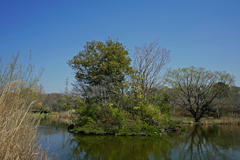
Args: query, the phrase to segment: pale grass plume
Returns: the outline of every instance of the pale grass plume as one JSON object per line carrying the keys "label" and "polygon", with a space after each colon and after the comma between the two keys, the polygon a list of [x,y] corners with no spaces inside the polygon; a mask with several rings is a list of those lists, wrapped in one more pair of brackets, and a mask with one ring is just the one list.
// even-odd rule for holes
{"label": "pale grass plume", "polygon": [[[18,159],[31,160],[29,159],[45,160],[50,159],[47,154],[46,150],[42,149],[37,140],[37,128],[39,124],[40,120],[39,118],[31,116],[28,112],[35,101],[28,103],[26,99],[29,99],[26,97],[24,98],[21,94],[21,90],[17,86],[23,82],[17,81],[19,82],[12,82],[7,85],[0,94],[0,140],[1,138],[0,145],[0,160],[12,160]],[[30,96],[27,93],[26,96]]]}

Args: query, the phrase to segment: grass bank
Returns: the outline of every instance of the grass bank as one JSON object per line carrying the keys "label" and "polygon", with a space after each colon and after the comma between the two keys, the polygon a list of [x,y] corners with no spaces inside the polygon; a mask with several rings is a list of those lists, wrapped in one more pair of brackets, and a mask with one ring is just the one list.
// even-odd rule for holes
{"label": "grass bank", "polygon": [[177,123],[181,125],[182,124],[194,124],[211,125],[215,124],[224,125],[240,125],[240,118],[224,117],[219,118],[221,119],[216,119],[212,117],[207,118],[209,119],[203,118],[201,118],[199,122],[195,122],[194,119],[195,118],[185,117],[171,117],[171,121],[172,120]]}

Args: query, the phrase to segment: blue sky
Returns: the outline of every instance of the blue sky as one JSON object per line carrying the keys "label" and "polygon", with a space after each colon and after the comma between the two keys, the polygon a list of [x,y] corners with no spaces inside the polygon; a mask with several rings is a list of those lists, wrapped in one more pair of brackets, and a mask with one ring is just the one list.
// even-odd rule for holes
{"label": "blue sky", "polygon": [[45,70],[40,82],[44,87],[46,93],[57,92],[64,92],[66,79],[68,76],[70,83],[74,81],[74,71],[65,63],[69,60],[81,50],[87,41],[95,40],[100,41],[105,41],[109,36],[114,39],[118,38],[129,51],[131,55],[134,53],[134,46],[140,46],[145,43],[147,44],[159,38],[159,46],[170,50],[172,60],[169,66],[173,69],[180,67],[188,67],[193,65],[197,67],[203,67],[209,70],[227,71],[229,73],[235,75],[236,85],[240,86],[240,20],[240,1],[236,0],[174,0],[123,0],[119,1],[111,0],[36,0],[23,0],[19,1],[7,0],[0,0],[0,53],[4,60],[9,60],[12,54],[20,50],[20,63],[27,64],[29,54],[29,50],[32,50],[32,59],[36,67],[35,69],[36,73],[42,66]]}

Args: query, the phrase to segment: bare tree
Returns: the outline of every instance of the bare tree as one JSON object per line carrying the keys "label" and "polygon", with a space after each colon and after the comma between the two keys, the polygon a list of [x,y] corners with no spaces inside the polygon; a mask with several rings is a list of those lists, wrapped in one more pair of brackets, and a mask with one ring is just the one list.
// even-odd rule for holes
{"label": "bare tree", "polygon": [[181,106],[187,109],[194,117],[197,123],[206,111],[214,111],[213,102],[217,97],[217,96],[227,91],[229,87],[234,83],[234,76],[231,75],[225,72],[211,71],[207,71],[203,68],[196,68],[192,66],[188,68],[180,68],[169,73],[167,80],[172,88],[178,90],[178,97],[181,102]]}
{"label": "bare tree", "polygon": [[42,99],[43,104],[43,108],[41,109],[48,111],[55,111],[60,112],[61,108],[62,107],[58,104],[58,100],[63,98],[63,95],[59,93],[53,93],[49,94],[43,94]]}
{"label": "bare tree", "polygon": [[170,61],[170,51],[160,47],[159,46],[158,44],[159,40],[156,40],[148,45],[148,47],[145,43],[142,47],[135,47],[134,60],[134,68],[138,73],[141,78],[141,85],[143,97],[145,99],[156,90],[160,89],[163,84],[168,69],[166,66]]}
{"label": "bare tree", "polygon": [[[122,96],[126,94],[127,90],[125,86],[118,84],[114,81],[121,78],[120,76],[116,76],[113,80],[110,76],[106,76],[102,75],[101,78],[100,84],[98,85],[87,85],[83,83],[78,81],[73,84],[72,83],[73,87],[74,93],[78,93],[78,97],[79,96],[83,98],[87,101],[91,100],[92,101],[96,102],[99,104],[106,105],[111,103],[116,103],[114,104],[119,107],[119,100]],[[115,101],[113,102],[112,99],[115,99]]]}

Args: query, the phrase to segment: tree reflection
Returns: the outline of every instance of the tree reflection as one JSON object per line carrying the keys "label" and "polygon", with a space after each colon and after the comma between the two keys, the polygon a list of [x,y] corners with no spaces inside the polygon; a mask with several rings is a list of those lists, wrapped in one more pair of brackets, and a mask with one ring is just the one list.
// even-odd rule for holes
{"label": "tree reflection", "polygon": [[46,123],[47,127],[38,128],[43,136],[49,136],[49,143],[58,142],[50,146],[50,154],[55,153],[59,154],[59,159],[62,160],[70,159],[77,160],[96,160],[100,159],[105,160],[115,159],[114,160],[122,159],[126,160],[131,159],[141,160],[144,159],[148,160],[161,159],[240,159],[239,148],[240,150],[240,127],[236,125],[234,126],[188,126],[188,131],[180,135],[161,138],[162,137],[130,137],[108,136],[91,136],[75,135],[68,133],[65,125],[60,124],[61,128],[56,130],[57,121],[48,121],[45,120],[41,123]]}
{"label": "tree reflection", "polygon": [[[68,144],[62,145],[62,150],[69,150],[68,155],[69,159],[76,159],[80,160],[81,159],[87,160],[89,159],[94,160],[103,159],[110,160],[125,159],[123,160],[134,159],[140,160],[168,158],[169,139],[163,139],[159,137],[128,137],[106,136],[76,136],[69,140],[64,142]],[[66,148],[63,146],[68,146]]]}
{"label": "tree reflection", "polygon": [[[175,139],[172,144],[177,144],[179,151],[179,159],[227,159],[232,158],[228,151],[229,148],[234,148],[235,145],[239,146],[239,139],[237,144],[235,141],[237,136],[231,132],[226,127],[220,126],[206,126],[194,125],[196,126],[189,127],[188,133],[182,135],[182,138]],[[235,127],[239,130],[239,126]],[[182,144],[183,144],[182,147],[178,146]],[[236,134],[239,133],[236,130]]]}

